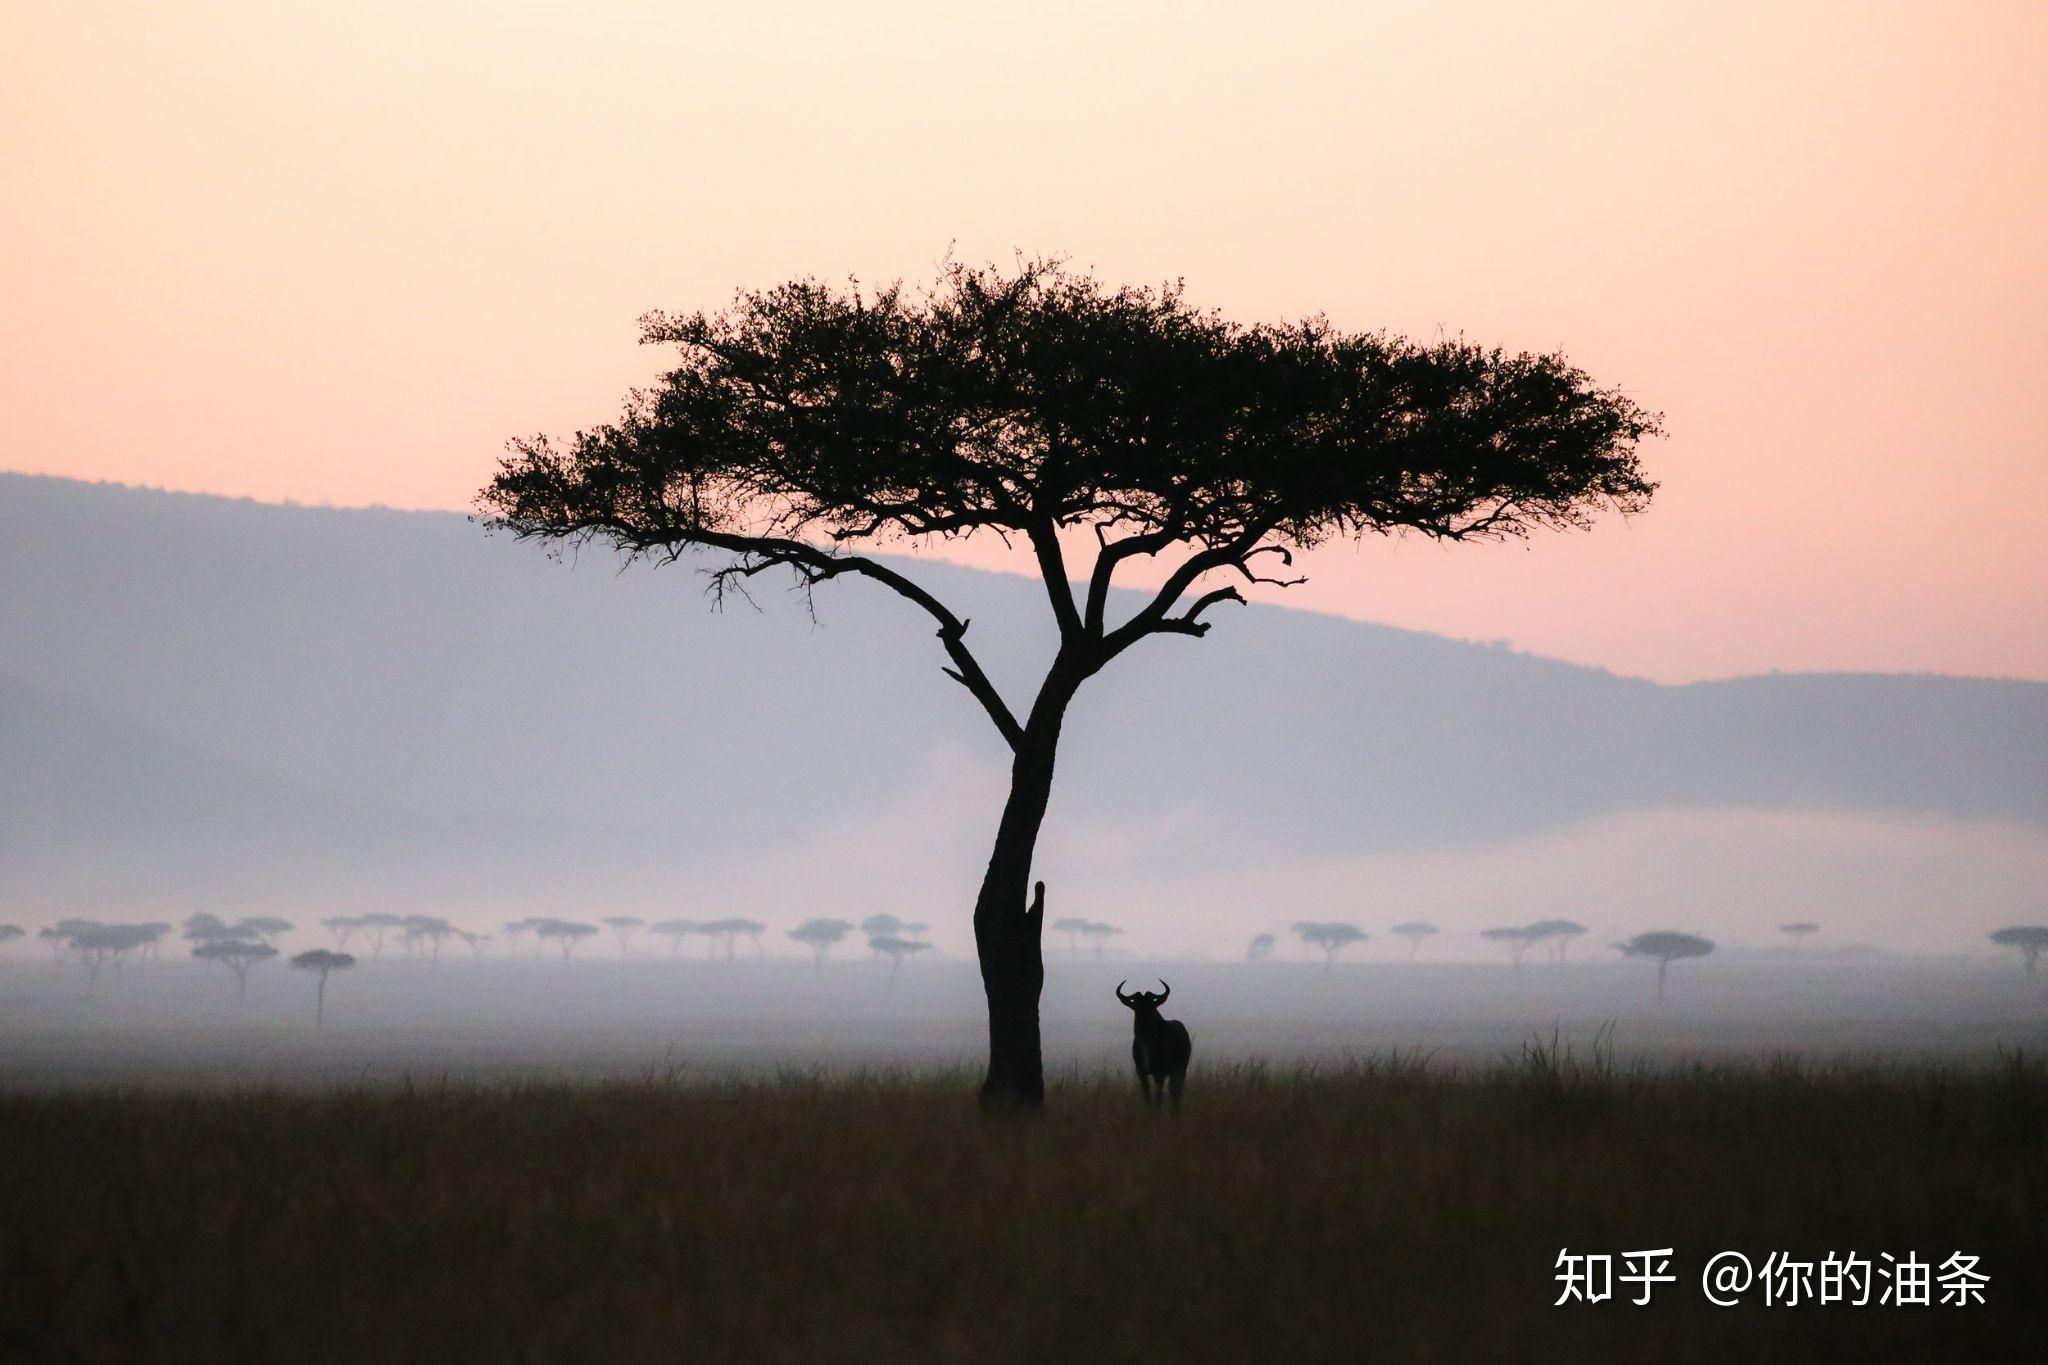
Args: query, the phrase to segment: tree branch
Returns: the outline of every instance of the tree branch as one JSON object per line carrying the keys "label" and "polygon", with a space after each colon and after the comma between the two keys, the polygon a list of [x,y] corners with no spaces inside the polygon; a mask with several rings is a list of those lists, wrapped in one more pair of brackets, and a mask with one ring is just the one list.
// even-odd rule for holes
{"label": "tree branch", "polygon": [[1058,540],[1056,524],[1050,516],[1035,513],[1030,520],[1028,532],[1062,637],[1069,640],[1080,635],[1083,628],[1066,570],[1063,552]]}

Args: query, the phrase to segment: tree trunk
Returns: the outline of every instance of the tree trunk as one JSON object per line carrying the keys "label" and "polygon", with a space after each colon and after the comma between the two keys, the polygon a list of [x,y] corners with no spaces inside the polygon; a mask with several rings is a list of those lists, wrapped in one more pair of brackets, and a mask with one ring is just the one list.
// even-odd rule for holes
{"label": "tree trunk", "polygon": [[1087,673],[1057,661],[1038,695],[1013,761],[1012,784],[1000,821],[993,851],[977,898],[973,923],[989,1018],[989,1066],[979,1097],[984,1108],[1041,1107],[1044,1087],[1038,1008],[1044,977],[1042,945],[1044,887],[1041,881],[1026,904],[1035,846],[1049,800],[1059,734],[1066,706]]}
{"label": "tree trunk", "polygon": [[1664,990],[1666,970],[1668,966],[1668,959],[1660,959],[1658,967],[1656,998],[1660,1005],[1664,1000]]}
{"label": "tree trunk", "polygon": [[325,972],[321,972],[319,979],[316,994],[316,1030],[324,1030],[324,991],[327,977]]}

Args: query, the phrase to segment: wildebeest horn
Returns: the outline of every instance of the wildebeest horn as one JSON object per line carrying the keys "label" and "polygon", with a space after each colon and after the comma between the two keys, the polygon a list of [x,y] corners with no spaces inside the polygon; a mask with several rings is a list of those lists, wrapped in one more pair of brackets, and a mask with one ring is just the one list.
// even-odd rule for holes
{"label": "wildebeest horn", "polygon": [[1115,991],[1116,997],[1122,1003],[1129,1004],[1129,998],[1124,994],[1123,987],[1128,981],[1121,981]]}
{"label": "wildebeest horn", "polygon": [[1158,1002],[1163,1004],[1170,995],[1171,988],[1161,977],[1162,992]]}

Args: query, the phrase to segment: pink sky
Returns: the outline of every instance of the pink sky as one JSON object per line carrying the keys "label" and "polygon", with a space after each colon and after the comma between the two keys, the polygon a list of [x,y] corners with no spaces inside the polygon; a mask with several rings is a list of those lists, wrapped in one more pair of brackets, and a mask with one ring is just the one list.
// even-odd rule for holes
{"label": "pink sky", "polygon": [[794,275],[927,276],[937,258],[1061,250],[1116,280],[1185,276],[1192,297],[1249,320],[1325,311],[1342,324],[1558,349],[1667,414],[1672,436],[1650,452],[1664,492],[1639,521],[1492,549],[1377,544],[1320,551],[1292,604],[1520,647],[1670,681],[1783,668],[1930,670],[2048,678],[2048,557],[2037,524],[2048,475],[2048,5],[2012,4],[741,5],[444,3],[96,5],[15,0],[0,19],[0,468],[309,502],[464,508],[508,436],[598,421],[662,362],[633,345],[639,312],[719,305],[733,289]]}

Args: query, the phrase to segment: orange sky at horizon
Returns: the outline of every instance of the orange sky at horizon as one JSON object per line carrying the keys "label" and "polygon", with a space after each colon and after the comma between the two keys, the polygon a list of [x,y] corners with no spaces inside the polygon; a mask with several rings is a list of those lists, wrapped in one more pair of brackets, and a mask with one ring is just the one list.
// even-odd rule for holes
{"label": "orange sky at horizon", "polygon": [[2048,478],[2048,4],[1741,4],[947,5],[391,3],[319,8],[217,0],[163,7],[18,1],[0,13],[0,468],[298,502],[464,509],[510,435],[602,421],[665,360],[634,345],[639,313],[705,307],[792,275],[928,278],[937,259],[1061,251],[1113,281],[1185,277],[1190,298],[1249,321],[1327,312],[1338,324],[1562,351],[1665,415],[1672,435],[1647,452],[1663,491],[1645,517],[1508,546],[1334,545],[1309,557],[1310,583],[1273,600],[1679,681],[1779,669],[1923,671],[2048,678],[2048,555],[2034,521]]}

